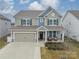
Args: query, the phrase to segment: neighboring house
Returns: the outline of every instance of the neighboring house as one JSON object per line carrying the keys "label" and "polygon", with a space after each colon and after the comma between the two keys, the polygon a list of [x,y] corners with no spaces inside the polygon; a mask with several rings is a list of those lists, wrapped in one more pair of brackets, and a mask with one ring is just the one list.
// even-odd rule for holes
{"label": "neighboring house", "polygon": [[10,34],[11,22],[9,19],[4,16],[0,14],[0,38],[9,34]]}
{"label": "neighboring house", "polygon": [[44,10],[29,10],[21,11],[14,16],[15,18],[15,25],[16,26],[12,27],[11,31],[12,35],[11,38],[12,36],[13,41],[18,42],[37,42],[42,41],[47,42],[45,41],[59,42],[64,42],[64,30],[62,26],[61,25],[61,21],[62,23],[60,14],[58,14],[56,10],[55,10],[50,7],[48,9]]}
{"label": "neighboring house", "polygon": [[67,11],[67,12],[64,17],[63,20],[63,25],[65,29],[65,36],[69,37],[73,39],[77,39],[75,40],[79,41],[79,10],[71,10]]}

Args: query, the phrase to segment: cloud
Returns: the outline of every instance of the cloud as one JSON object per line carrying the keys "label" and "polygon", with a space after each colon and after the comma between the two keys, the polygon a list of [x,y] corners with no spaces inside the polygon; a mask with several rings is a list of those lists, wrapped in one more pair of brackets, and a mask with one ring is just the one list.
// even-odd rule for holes
{"label": "cloud", "polygon": [[16,11],[14,8],[14,1],[12,0],[1,0],[0,3],[0,13],[7,14],[13,14],[11,15],[16,14],[13,12],[17,12]]}
{"label": "cloud", "polygon": [[58,8],[58,6],[60,2],[59,0],[41,0],[42,5],[44,5],[46,7],[50,6],[54,8]]}
{"label": "cloud", "polygon": [[10,4],[14,4],[13,0],[3,0],[7,3]]}
{"label": "cloud", "polygon": [[29,3],[31,1],[29,0],[20,0],[21,5],[22,4]]}
{"label": "cloud", "polygon": [[43,10],[44,9],[43,6],[36,1],[35,1],[29,5],[28,9],[33,10]]}
{"label": "cloud", "polygon": [[36,10],[40,10],[45,9],[49,6],[51,6],[53,8],[57,9],[59,5],[60,1],[58,0],[40,0],[40,3],[39,3],[36,1],[32,2],[29,6],[28,8],[31,9]]}

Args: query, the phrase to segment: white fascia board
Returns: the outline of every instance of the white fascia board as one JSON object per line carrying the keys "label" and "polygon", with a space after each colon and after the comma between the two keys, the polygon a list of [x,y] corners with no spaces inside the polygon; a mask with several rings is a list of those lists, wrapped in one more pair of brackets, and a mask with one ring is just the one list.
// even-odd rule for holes
{"label": "white fascia board", "polygon": [[46,27],[42,26],[39,27],[35,30],[38,30],[43,27],[44,28],[47,30],[48,30]]}
{"label": "white fascia board", "polygon": [[35,32],[12,32],[15,33],[37,33]]}

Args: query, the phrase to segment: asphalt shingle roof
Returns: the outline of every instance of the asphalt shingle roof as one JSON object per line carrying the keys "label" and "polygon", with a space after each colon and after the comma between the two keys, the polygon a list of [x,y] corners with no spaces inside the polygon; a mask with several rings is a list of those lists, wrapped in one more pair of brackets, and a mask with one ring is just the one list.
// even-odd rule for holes
{"label": "asphalt shingle roof", "polygon": [[0,15],[0,19],[3,20],[10,21],[8,18],[1,14]]}
{"label": "asphalt shingle roof", "polygon": [[20,17],[29,17],[27,18],[31,17],[29,18],[35,18],[39,16],[43,16],[42,17],[46,15],[51,11],[55,13],[57,14],[55,15],[58,15],[61,19],[62,16],[54,9],[50,7],[49,7],[45,10],[24,10],[19,12],[14,16],[15,18]]}
{"label": "asphalt shingle roof", "polygon": [[23,10],[25,11],[21,11],[14,16],[15,17],[27,17],[34,18],[40,15],[41,12],[44,12],[41,10]]}
{"label": "asphalt shingle roof", "polygon": [[76,18],[78,18],[79,20],[79,10],[72,10],[68,12],[72,13]]}

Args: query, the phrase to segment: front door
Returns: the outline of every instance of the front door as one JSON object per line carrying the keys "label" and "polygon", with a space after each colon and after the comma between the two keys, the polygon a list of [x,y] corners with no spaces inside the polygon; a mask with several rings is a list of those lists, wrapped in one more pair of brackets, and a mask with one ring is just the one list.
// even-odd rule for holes
{"label": "front door", "polygon": [[39,38],[40,42],[42,40],[44,40],[45,34],[45,32],[41,32],[43,31],[39,32]]}
{"label": "front door", "polygon": [[40,32],[40,39],[43,39],[43,32]]}

